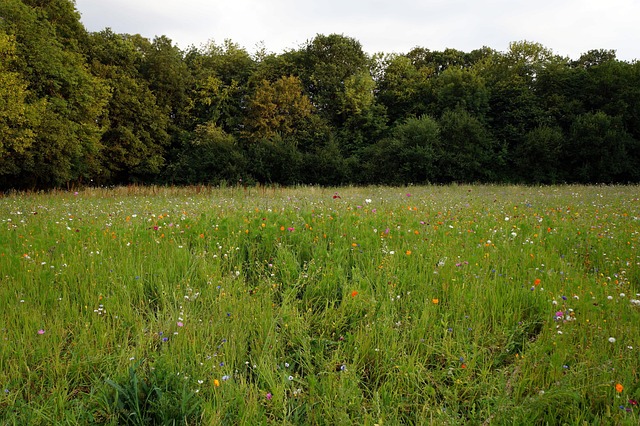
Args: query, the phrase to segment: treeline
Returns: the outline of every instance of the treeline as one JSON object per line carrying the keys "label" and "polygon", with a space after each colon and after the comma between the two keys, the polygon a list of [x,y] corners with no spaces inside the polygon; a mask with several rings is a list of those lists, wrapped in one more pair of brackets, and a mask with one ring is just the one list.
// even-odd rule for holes
{"label": "treeline", "polygon": [[565,182],[593,183],[640,182],[640,62],[617,61],[614,51],[590,50],[576,60],[559,56],[538,43],[513,42],[506,53],[484,48],[472,51],[414,49],[405,54],[367,55],[357,40],[341,35],[318,35],[297,49],[277,54],[260,51],[252,55],[232,41],[182,51],[164,36],[150,40],[138,35],[117,34],[108,29],[90,34],[81,23],[72,0],[3,0],[0,4],[0,189],[141,183],[171,184],[256,182],[285,184],[310,183],[323,185],[476,182],[554,183]]}

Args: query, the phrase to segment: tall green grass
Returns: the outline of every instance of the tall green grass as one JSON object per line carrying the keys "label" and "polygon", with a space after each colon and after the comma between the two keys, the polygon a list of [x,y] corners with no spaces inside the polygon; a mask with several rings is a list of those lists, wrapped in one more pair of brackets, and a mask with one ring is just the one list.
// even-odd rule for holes
{"label": "tall green grass", "polygon": [[152,188],[87,189],[78,193],[14,194],[0,198],[0,420],[2,424],[602,424],[638,424],[640,324],[639,187],[601,187],[431,186],[399,188]]}

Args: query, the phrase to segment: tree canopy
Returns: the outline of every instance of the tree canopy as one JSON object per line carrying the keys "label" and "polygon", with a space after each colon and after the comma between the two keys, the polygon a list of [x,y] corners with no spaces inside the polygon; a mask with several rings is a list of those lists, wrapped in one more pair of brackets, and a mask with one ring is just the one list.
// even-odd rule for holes
{"label": "tree canopy", "polygon": [[253,55],[231,40],[181,50],[165,35],[150,40],[136,34],[117,34],[108,28],[91,34],[82,25],[73,0],[3,0],[0,9],[0,189],[34,189],[91,184],[104,185],[135,183],[212,184],[227,182],[334,185],[475,182],[558,183],[623,183],[640,181],[640,61],[619,61],[614,50],[590,50],[574,60],[554,54],[551,49],[531,41],[514,41],[504,53],[485,47],[468,52],[451,49],[436,52],[419,46],[406,53],[368,55],[356,39],[341,34],[317,35],[297,48],[276,54],[263,49]]}

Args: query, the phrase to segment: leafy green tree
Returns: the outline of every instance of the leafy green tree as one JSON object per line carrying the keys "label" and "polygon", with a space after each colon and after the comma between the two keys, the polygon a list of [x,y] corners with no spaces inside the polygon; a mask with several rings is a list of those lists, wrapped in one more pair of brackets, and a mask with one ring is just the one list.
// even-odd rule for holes
{"label": "leafy green tree", "polygon": [[76,51],[81,51],[84,43],[87,41],[87,32],[80,20],[80,14],[76,9],[74,0],[22,0],[23,3],[37,10],[39,14],[51,24],[54,29],[57,38],[64,46]]}
{"label": "leafy green tree", "polygon": [[189,124],[191,109],[189,92],[193,86],[193,78],[184,59],[184,53],[165,36],[155,37],[152,42],[140,36],[132,36],[131,39],[137,51],[141,53],[138,67],[140,74],[147,83],[149,88],[155,97],[157,105],[164,110],[173,126],[183,127]]}
{"label": "leafy green tree", "polygon": [[550,64],[538,73],[535,83],[535,93],[538,99],[538,103],[544,114],[540,119],[545,121],[541,126],[552,128],[559,126],[563,133],[568,133],[573,122],[577,116],[586,112],[582,92],[586,85],[587,73],[585,69],[572,67],[568,62]]}
{"label": "leafy green tree", "polygon": [[570,168],[570,180],[583,183],[606,183],[636,181],[640,177],[637,153],[640,149],[640,143],[631,136],[624,128],[620,118],[612,117],[600,111],[593,113],[586,113],[578,116],[571,128],[565,162]]}
{"label": "leafy green tree", "polygon": [[27,84],[18,73],[11,71],[10,65],[16,62],[15,49],[15,39],[0,30],[0,69],[0,126],[0,182],[13,176],[18,175],[25,161],[29,161],[28,155],[36,137],[36,131],[39,125],[39,118],[45,106],[43,101],[30,102]]}
{"label": "leafy green tree", "polygon": [[232,183],[238,182],[246,173],[246,160],[244,154],[233,136],[224,132],[221,128],[213,123],[197,126],[195,133],[195,137],[180,151],[175,162],[170,165],[167,170],[169,182],[177,184],[219,184],[223,182]]}
{"label": "leafy green tree", "polygon": [[507,159],[509,178],[514,178],[512,171],[516,171],[514,164],[519,147],[524,141],[525,135],[530,131],[542,125],[552,126],[556,124],[544,109],[544,102],[537,96],[536,85],[540,74],[547,68],[557,63],[567,62],[564,58],[557,57],[550,50],[539,44],[524,41],[511,43],[508,52],[502,55],[492,57],[481,63],[479,71],[484,78],[489,88],[489,106],[491,113],[488,123],[491,127],[492,133],[498,141],[505,145],[508,153]]}
{"label": "leafy green tree", "polygon": [[429,80],[435,75],[435,70],[429,66],[415,66],[409,57],[400,55],[390,55],[384,59],[384,63],[381,67],[383,70],[378,82],[376,95],[379,103],[385,106],[389,120],[392,123],[403,120],[411,116],[418,116],[426,114],[433,99]]}
{"label": "leafy green tree", "polygon": [[318,35],[312,40],[307,42],[303,48],[301,57],[303,74],[300,76],[312,102],[322,116],[330,123],[335,126],[341,125],[345,118],[341,113],[342,106],[340,100],[345,87],[345,83],[349,78],[369,71],[370,60],[364,52],[360,43],[352,38],[336,34],[326,35]]}
{"label": "leafy green tree", "polygon": [[248,138],[252,140],[267,139],[279,134],[286,138],[296,139],[297,133],[303,130],[307,125],[314,108],[309,99],[303,92],[299,78],[292,76],[280,78],[273,83],[264,80],[259,84],[248,103],[248,110],[246,126]]}
{"label": "leafy green tree", "polygon": [[[328,131],[325,136],[321,138],[322,142],[314,145],[309,149],[303,152],[302,165],[300,173],[302,183],[330,186],[342,185],[348,183],[350,178],[353,182],[354,176],[349,174],[353,171],[349,167],[348,161],[343,158],[339,145]],[[360,160],[357,165],[358,170],[363,169]]]}
{"label": "leafy green tree", "polygon": [[446,111],[439,120],[441,140],[440,149],[435,153],[437,160],[435,164],[438,175],[438,180],[442,182],[485,182],[493,180],[498,176],[503,162],[504,148],[497,143],[484,125],[476,118],[463,109],[459,109]]}
{"label": "leafy green tree", "polygon": [[616,60],[616,54],[615,50],[595,49],[596,50],[591,50],[581,55],[577,61],[572,62],[572,66],[587,69],[593,66],[599,65],[607,62]]}
{"label": "leafy green tree", "polygon": [[[13,67],[13,71],[19,74],[26,83],[31,97],[42,102],[43,108],[39,115],[39,126],[34,130],[35,136],[24,158],[29,159],[20,166],[21,172],[15,179],[25,185],[38,187],[68,184],[74,181],[88,180],[99,172],[100,137],[103,130],[100,124],[108,97],[107,87],[88,71],[86,61],[75,42],[82,34],[82,29],[79,25],[77,12],[66,3],[44,2],[42,7],[16,0],[6,0],[0,3],[0,29],[15,37],[16,55],[19,59]],[[56,17],[55,23],[50,19],[51,15]],[[61,8],[52,8],[58,4]]]}
{"label": "leafy green tree", "polygon": [[276,134],[270,137],[261,139],[249,144],[246,150],[248,157],[248,170],[251,175],[256,181],[264,183],[276,183],[284,185],[289,185],[301,183],[301,169],[303,162],[303,155],[298,149],[295,140],[283,138],[280,134]]}
{"label": "leafy green tree", "polygon": [[566,139],[565,135],[559,127],[540,126],[528,132],[525,137],[522,144],[517,147],[514,153],[514,163],[521,181],[529,183],[544,184],[554,184],[562,182],[566,178],[563,161],[566,156]]}
{"label": "leafy green tree", "polygon": [[157,102],[146,81],[138,71],[142,55],[134,44],[130,36],[116,34],[108,29],[101,32],[92,34],[89,55],[94,73],[104,79],[112,90],[108,106],[108,114],[105,120],[106,131],[102,136],[102,160],[104,165],[103,176],[110,182],[121,183],[135,181],[149,181],[156,179],[164,164],[169,137],[167,131],[169,118]]}
{"label": "leafy green tree", "polygon": [[227,132],[233,134],[241,130],[244,123],[245,105],[249,90],[249,80],[256,66],[250,55],[243,48],[227,39],[221,46],[211,42],[202,49],[193,49],[186,54],[185,61],[194,79],[194,84],[190,96],[193,106],[191,110],[194,125],[214,122]]}
{"label": "leafy green tree", "polygon": [[381,183],[390,184],[426,183],[434,180],[439,172],[436,168],[438,151],[440,151],[441,133],[437,122],[429,116],[422,116],[418,118],[409,118],[398,124],[392,129],[389,137],[381,140],[367,150],[368,157],[366,167],[366,173],[369,178]]}
{"label": "leafy green tree", "polygon": [[449,67],[440,73],[437,77],[433,79],[431,86],[434,102],[429,106],[432,116],[440,116],[444,111],[458,108],[462,108],[481,120],[485,122],[489,109],[489,91],[486,86],[484,78],[477,73],[475,69],[471,68],[467,68],[463,69],[454,67]]}
{"label": "leafy green tree", "polygon": [[337,139],[341,149],[342,155],[346,158],[353,157],[358,158],[364,148],[380,139],[384,134],[387,128],[387,119],[385,107],[378,104],[375,96],[376,84],[368,70],[347,77],[344,83],[344,90],[338,94],[338,108],[342,123],[339,127]]}

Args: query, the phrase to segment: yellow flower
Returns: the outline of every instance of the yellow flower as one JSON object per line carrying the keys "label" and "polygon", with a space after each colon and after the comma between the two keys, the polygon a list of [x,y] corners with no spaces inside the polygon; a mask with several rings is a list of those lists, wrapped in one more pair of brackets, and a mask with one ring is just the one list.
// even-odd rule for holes
{"label": "yellow flower", "polygon": [[214,379],[214,381],[213,382],[215,387],[219,387],[220,385],[220,383],[218,379]]}

